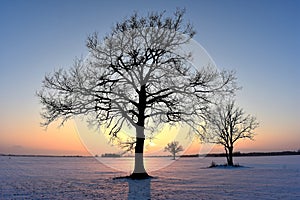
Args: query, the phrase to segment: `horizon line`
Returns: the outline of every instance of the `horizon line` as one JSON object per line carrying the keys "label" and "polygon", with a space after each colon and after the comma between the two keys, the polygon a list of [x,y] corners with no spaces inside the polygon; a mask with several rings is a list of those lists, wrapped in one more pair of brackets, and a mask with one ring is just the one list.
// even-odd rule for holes
{"label": "horizon line", "polygon": [[[298,150],[293,150],[273,151],[257,151],[245,153],[238,151],[239,152],[234,152],[234,156],[258,156],[262,155],[262,156],[291,155],[300,155],[300,149]],[[4,153],[0,153],[0,156],[24,157],[82,157],[86,158],[91,157],[96,158],[102,156],[94,155],[65,155],[45,154],[16,154]],[[177,157],[208,157],[212,156],[214,157],[223,156],[226,154],[224,153],[210,153],[206,154],[184,154],[176,156]],[[170,155],[144,155],[144,157],[173,157]],[[115,158],[134,157],[134,155],[126,155],[128,156],[112,157],[101,157],[104,158]]]}

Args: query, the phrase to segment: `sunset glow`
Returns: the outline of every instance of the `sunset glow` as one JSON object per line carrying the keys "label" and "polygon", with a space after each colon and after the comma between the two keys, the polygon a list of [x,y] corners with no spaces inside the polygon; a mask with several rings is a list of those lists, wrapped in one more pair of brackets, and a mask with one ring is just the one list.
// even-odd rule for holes
{"label": "sunset glow", "polygon": [[[281,151],[290,150],[295,151],[300,149],[300,123],[299,58],[299,3],[293,2],[286,3],[278,1],[274,3],[240,1],[223,3],[211,1],[187,1],[143,2],[125,3],[121,2],[116,6],[116,2],[84,1],[65,2],[55,1],[44,2],[36,1],[23,2],[3,1],[0,8],[1,41],[0,70],[0,87],[1,91],[0,114],[0,154],[37,154],[66,155],[100,155],[104,153],[122,153],[122,149],[117,146],[111,146],[109,136],[87,128],[73,120],[68,121],[63,127],[58,128],[59,122],[52,123],[46,130],[39,125],[42,120],[40,116],[41,106],[35,94],[40,88],[44,75],[54,71],[60,67],[67,69],[72,65],[75,57],[85,57],[88,53],[85,44],[86,37],[95,31],[104,37],[115,22],[129,15],[135,10],[142,14],[152,11],[160,11],[165,9],[169,12],[173,12],[176,7],[185,7],[187,11],[186,17],[195,27],[197,33],[194,39],[201,44],[213,59],[218,67],[236,71],[238,82],[243,89],[236,94],[237,102],[248,113],[256,116],[260,123],[260,127],[255,130],[254,140],[240,140],[235,147],[235,151],[247,152],[262,151]],[[203,144],[192,135],[187,127],[172,128],[167,125],[150,140],[149,134],[145,144],[145,155],[169,155],[163,149],[170,141],[178,140],[185,150],[182,154],[195,154],[223,152],[223,146],[208,144]],[[124,129],[119,135],[123,140],[128,135]]]}

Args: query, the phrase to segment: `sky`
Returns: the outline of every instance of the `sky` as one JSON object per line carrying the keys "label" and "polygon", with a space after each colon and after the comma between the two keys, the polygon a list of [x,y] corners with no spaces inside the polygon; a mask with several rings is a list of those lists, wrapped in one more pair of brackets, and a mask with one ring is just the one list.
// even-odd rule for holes
{"label": "sky", "polygon": [[[135,11],[142,15],[152,11],[159,11],[166,10],[168,14],[174,12],[177,7],[186,9],[185,19],[192,23],[197,32],[194,39],[203,46],[220,69],[235,70],[238,78],[238,83],[244,88],[237,93],[237,104],[250,114],[256,116],[260,123],[254,141],[243,140],[236,145],[235,149],[242,152],[296,150],[300,149],[300,87],[300,22],[300,1],[285,0],[221,1],[216,0],[208,1],[136,1],[50,0],[39,1],[1,0],[0,5],[0,139],[0,153],[29,154],[84,155],[94,154],[91,145],[82,137],[82,133],[74,121],[67,122],[64,127],[58,128],[58,124],[53,124],[46,130],[40,126],[41,119],[39,114],[41,110],[41,106],[35,92],[41,88],[41,83],[45,74],[52,72],[60,67],[69,68],[73,64],[75,57],[85,57],[87,53],[85,42],[88,35],[97,32],[100,37],[104,37],[115,23],[130,15]],[[189,147],[186,153],[197,153],[201,147],[198,142]],[[213,151],[223,151],[222,147],[214,146]],[[112,151],[107,147],[100,147],[104,151]],[[166,132],[172,135],[172,130]],[[104,142],[100,141],[98,148]]]}

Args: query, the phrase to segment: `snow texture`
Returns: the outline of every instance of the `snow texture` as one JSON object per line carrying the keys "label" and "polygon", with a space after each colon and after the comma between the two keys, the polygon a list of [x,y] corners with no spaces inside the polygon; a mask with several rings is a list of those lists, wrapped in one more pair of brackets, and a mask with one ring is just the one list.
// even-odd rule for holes
{"label": "snow texture", "polygon": [[[120,172],[102,164],[94,158],[60,157],[16,157],[0,156],[0,199],[140,199],[227,199],[266,199],[300,199],[300,156],[249,157],[243,157],[235,158],[235,162],[247,167],[235,168],[207,168],[212,161],[222,165],[225,161],[225,158],[182,158],[163,168],[149,173],[156,178],[143,180],[112,179],[115,177],[128,175],[129,173]],[[169,161],[170,158],[149,158],[148,165],[156,165]],[[120,159],[116,158],[114,162],[131,162],[131,159]]]}

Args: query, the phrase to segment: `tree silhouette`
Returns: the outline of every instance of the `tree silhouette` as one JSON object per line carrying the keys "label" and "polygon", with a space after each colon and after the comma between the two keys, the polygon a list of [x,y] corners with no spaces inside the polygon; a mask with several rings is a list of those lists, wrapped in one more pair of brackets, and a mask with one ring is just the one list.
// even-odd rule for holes
{"label": "tree silhouette", "polygon": [[173,160],[175,160],[175,158],[176,154],[180,152],[181,151],[183,151],[183,147],[181,145],[180,146],[178,141],[174,141],[169,143],[168,143],[164,150],[165,151],[167,151],[171,153],[173,157]]}
{"label": "tree silhouette", "polygon": [[207,116],[206,132],[209,135],[205,138],[210,142],[219,144],[224,146],[227,160],[227,165],[233,166],[233,151],[234,145],[239,139],[246,138],[253,139],[254,135],[253,131],[257,128],[259,124],[254,116],[246,115],[243,109],[235,106],[235,101],[231,100],[229,102],[223,103],[218,104]]}
{"label": "tree silhouette", "polygon": [[189,61],[191,56],[189,52],[179,54],[177,50],[194,36],[195,32],[190,24],[183,21],[184,10],[177,10],[172,17],[166,17],[164,12],[160,13],[150,13],[145,17],[134,14],[130,17],[115,25],[110,33],[103,40],[99,40],[97,34],[89,36],[86,44],[89,51],[89,58],[85,60],[77,60],[72,68],[68,70],[60,69],[52,74],[46,75],[44,79],[42,89],[37,94],[44,108],[41,115],[44,120],[42,126],[47,126],[57,119],[61,119],[61,124],[74,116],[80,115],[87,116],[90,124],[101,127],[105,126],[109,131],[109,135],[113,138],[117,138],[119,132],[123,126],[134,128],[136,133],[134,144],[127,143],[126,147],[134,147],[135,153],[135,166],[130,178],[147,178],[148,175],[144,167],[143,156],[145,133],[154,131],[158,125],[168,123],[173,125],[180,122],[185,123],[193,127],[198,127],[204,112],[217,95],[235,92],[235,75],[231,72],[224,71],[220,72],[210,67],[204,67],[200,70],[193,69]]}

